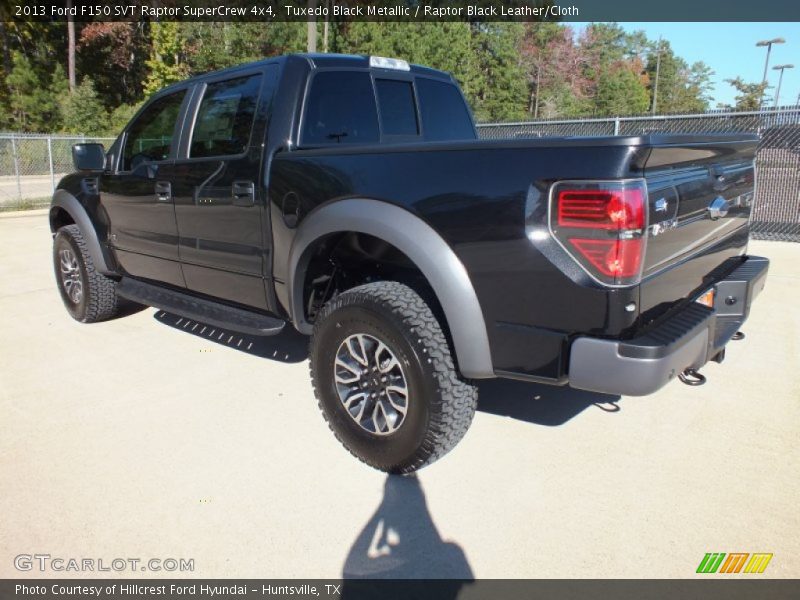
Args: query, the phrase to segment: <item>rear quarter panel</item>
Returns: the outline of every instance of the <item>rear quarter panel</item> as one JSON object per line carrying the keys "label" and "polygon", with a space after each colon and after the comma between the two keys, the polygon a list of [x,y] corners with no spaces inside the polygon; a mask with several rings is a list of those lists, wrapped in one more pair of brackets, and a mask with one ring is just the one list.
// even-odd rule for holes
{"label": "rear quarter panel", "polygon": [[553,180],[584,178],[625,178],[642,176],[645,153],[624,144],[610,145],[587,142],[571,143],[562,140],[552,142],[493,144],[478,142],[370,148],[296,151],[276,155],[272,161],[269,196],[272,204],[278,298],[286,298],[282,283],[288,281],[287,262],[294,231],[281,216],[285,205],[297,203],[299,222],[318,206],[344,198],[370,198],[401,206],[423,219],[443,237],[466,267],[484,313],[496,371],[524,371],[549,380],[564,377],[563,350],[570,334],[616,335],[634,323],[620,308],[628,298],[638,299],[638,289],[608,290],[595,284],[546,240],[532,242],[525,234],[526,215],[545,223],[547,212],[547,191]]}

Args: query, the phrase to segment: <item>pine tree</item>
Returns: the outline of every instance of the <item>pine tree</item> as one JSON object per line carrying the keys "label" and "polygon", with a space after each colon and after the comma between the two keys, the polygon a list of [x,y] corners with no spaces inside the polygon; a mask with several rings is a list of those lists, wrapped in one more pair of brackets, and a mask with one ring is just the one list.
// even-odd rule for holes
{"label": "pine tree", "polygon": [[61,103],[61,110],[64,132],[95,135],[105,132],[108,126],[108,116],[91,79],[86,76],[71,94],[67,94]]}
{"label": "pine tree", "polygon": [[675,55],[668,41],[661,41],[660,46],[660,62],[658,58],[659,50],[656,46],[648,57],[646,69],[651,82],[650,95],[654,94],[655,90],[656,70],[658,70],[658,81],[656,106],[658,113],[689,113],[705,111],[708,107],[710,99],[711,79],[713,72],[708,66],[701,62],[694,63],[691,67],[681,58]]}
{"label": "pine tree", "polygon": [[16,51],[12,53],[12,69],[5,80],[9,90],[9,101],[8,116],[9,124],[14,130],[34,132],[49,131],[58,124],[58,107],[51,88],[51,82],[44,78],[36,71],[28,58],[20,52]]}
{"label": "pine tree", "polygon": [[636,74],[625,64],[621,63],[600,73],[597,87],[596,108],[599,115],[609,116],[628,115],[636,115],[645,113],[650,103],[650,99],[647,91]]}
{"label": "pine tree", "polygon": [[168,85],[183,80],[187,74],[187,68],[184,63],[185,43],[182,34],[182,29],[179,23],[171,21],[152,23],[152,48],[146,64],[150,71],[144,86],[145,95],[153,94]]}
{"label": "pine tree", "polygon": [[759,110],[763,96],[767,86],[767,83],[747,83],[739,76],[734,79],[727,79],[724,81],[735,88],[738,93],[735,98],[735,108],[741,110],[747,110],[752,111]]}

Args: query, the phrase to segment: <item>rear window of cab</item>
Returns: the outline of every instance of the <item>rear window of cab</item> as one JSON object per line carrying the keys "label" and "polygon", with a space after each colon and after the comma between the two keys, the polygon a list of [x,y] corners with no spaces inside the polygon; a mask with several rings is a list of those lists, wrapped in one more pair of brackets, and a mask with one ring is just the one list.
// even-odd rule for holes
{"label": "rear window of cab", "polygon": [[323,71],[314,74],[308,93],[301,132],[301,146],[351,144],[365,144],[396,141],[450,141],[476,139],[471,117],[461,94],[456,86],[448,82],[422,77],[397,79],[364,71]]}

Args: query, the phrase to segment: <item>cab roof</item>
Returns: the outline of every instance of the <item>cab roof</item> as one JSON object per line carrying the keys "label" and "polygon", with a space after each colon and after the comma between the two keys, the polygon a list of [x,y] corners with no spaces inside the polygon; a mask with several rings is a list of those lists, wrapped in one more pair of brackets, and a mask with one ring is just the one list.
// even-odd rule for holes
{"label": "cab roof", "polygon": [[[393,69],[382,69],[375,67],[370,67],[370,55],[362,55],[332,54],[324,53],[297,53],[261,59],[215,71],[203,73],[173,84],[162,89],[159,93],[175,88],[200,81],[210,77],[227,74],[234,74],[241,71],[268,64],[284,64],[295,60],[304,61],[313,69],[340,68],[369,68],[391,72]],[[449,73],[419,65],[411,64],[409,72],[447,81],[453,81]]]}

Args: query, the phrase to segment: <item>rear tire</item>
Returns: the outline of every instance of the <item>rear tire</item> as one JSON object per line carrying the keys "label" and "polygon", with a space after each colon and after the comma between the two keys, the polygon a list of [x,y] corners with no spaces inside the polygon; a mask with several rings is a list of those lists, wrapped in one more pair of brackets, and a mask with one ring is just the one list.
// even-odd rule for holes
{"label": "rear tire", "polygon": [[473,418],[477,403],[477,388],[463,380],[456,371],[446,338],[439,323],[428,306],[413,289],[399,283],[386,281],[367,284],[348,290],[327,303],[316,320],[310,348],[311,377],[320,409],[336,437],[353,455],[374,468],[391,473],[411,473],[433,462],[451,450],[464,436]]}
{"label": "rear tire", "polygon": [[53,261],[55,274],[61,297],[68,312],[75,320],[85,323],[94,323],[112,318],[118,314],[120,308],[116,292],[116,282],[97,271],[90,256],[87,245],[77,225],[68,225],[59,229],[54,239]]}

